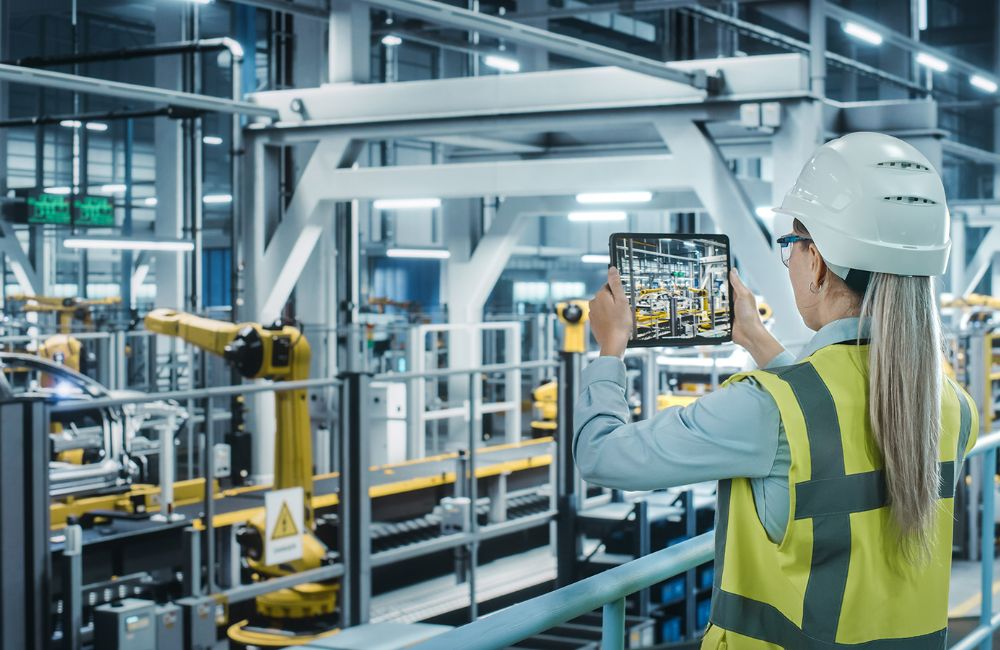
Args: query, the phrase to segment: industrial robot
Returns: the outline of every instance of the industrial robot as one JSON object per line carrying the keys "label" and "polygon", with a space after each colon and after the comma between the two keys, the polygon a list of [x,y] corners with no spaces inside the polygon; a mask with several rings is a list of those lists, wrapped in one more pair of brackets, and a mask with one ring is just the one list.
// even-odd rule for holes
{"label": "industrial robot", "polygon": [[[81,322],[85,331],[92,331],[94,327],[93,313],[94,307],[120,305],[120,298],[84,299],[72,297],[59,297],[19,294],[7,295],[6,301],[16,303],[24,303],[20,308],[24,313],[53,313],[57,314],[60,333],[49,337],[39,345],[36,353],[41,357],[67,367],[77,372],[86,372],[86,365],[93,362],[92,358],[85,357],[81,343],[77,338],[72,336],[73,321]],[[51,387],[51,379],[43,375],[42,384]]]}
{"label": "industrial robot", "polygon": [[[232,323],[204,318],[168,309],[156,309],[145,316],[145,326],[150,331],[179,338],[203,350],[220,356],[243,377],[250,379],[266,378],[276,381],[295,381],[308,379],[311,353],[307,338],[295,327],[279,324],[268,326],[257,323]],[[249,566],[262,579],[284,576],[320,567],[327,558],[327,547],[314,535],[315,523],[312,503],[313,491],[313,461],[310,422],[306,390],[275,391],[276,419],[274,489],[300,487],[304,490],[305,528],[302,559],[278,566],[268,566],[263,563],[265,526],[264,515],[253,518],[237,536],[247,556]],[[331,582],[305,584],[259,596],[256,600],[256,612],[269,623],[259,628],[243,622],[230,628],[229,637],[236,642],[266,647],[284,647],[302,639],[287,634],[269,635],[265,629],[277,627],[315,634],[316,625],[330,627],[327,617],[334,613],[338,584]]]}
{"label": "industrial robot", "polygon": [[[559,320],[564,325],[562,351],[581,353],[586,352],[586,324],[589,319],[589,302],[585,300],[572,300],[557,304],[556,312]],[[534,408],[539,411],[540,419],[531,422],[532,431],[536,436],[551,435],[556,430],[558,394],[558,384],[554,379],[541,385],[532,392]]]}

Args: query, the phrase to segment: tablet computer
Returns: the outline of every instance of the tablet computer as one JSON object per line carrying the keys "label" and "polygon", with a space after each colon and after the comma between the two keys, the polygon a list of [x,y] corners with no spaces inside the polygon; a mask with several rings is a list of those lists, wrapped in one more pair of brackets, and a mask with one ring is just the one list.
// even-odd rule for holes
{"label": "tablet computer", "polygon": [[700,234],[615,233],[610,238],[610,262],[618,268],[627,297],[635,315],[629,347],[649,347],[717,344],[732,341],[731,287],[729,281],[731,262],[729,240],[726,235]]}

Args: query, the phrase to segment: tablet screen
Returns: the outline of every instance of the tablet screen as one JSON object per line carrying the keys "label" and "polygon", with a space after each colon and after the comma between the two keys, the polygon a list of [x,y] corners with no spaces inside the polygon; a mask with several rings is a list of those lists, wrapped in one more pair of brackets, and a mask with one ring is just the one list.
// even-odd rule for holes
{"label": "tablet screen", "polygon": [[611,261],[619,270],[624,288],[635,315],[629,347],[671,346],[713,344],[731,341],[732,331],[729,274],[731,264],[728,237],[721,235],[668,235],[644,233],[616,233],[610,238]]}

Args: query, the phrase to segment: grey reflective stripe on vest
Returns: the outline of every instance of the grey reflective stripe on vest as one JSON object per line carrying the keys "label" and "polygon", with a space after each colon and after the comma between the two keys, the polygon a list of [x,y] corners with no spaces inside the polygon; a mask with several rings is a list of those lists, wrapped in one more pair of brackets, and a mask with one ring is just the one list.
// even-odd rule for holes
{"label": "grey reflective stripe on vest", "polygon": [[712,623],[723,629],[778,645],[787,650],[942,650],[947,644],[947,629],[916,637],[875,640],[856,644],[847,644],[817,639],[808,635],[771,605],[720,590],[713,592]]}
{"label": "grey reflective stripe on vest", "polygon": [[[851,540],[850,517],[848,513],[834,513],[813,518],[813,543],[811,567],[803,602],[802,632],[809,637],[829,642],[835,642],[847,582]],[[777,375],[789,385],[803,415],[812,461],[812,480],[834,479],[846,476],[842,440],[836,406],[829,389],[811,363],[804,363],[777,371]]]}
{"label": "grey reflective stripe on vest", "polygon": [[[875,471],[851,474],[842,477],[805,481],[796,484],[796,505],[794,519],[805,519],[832,514],[862,512],[888,506],[888,494],[883,469]],[[940,477],[939,498],[953,498],[955,493],[955,461],[944,461],[939,464]]]}
{"label": "grey reflective stripe on vest", "polygon": [[[788,383],[803,414],[812,460],[812,480],[796,484],[796,519],[813,518],[813,551],[810,574],[803,603],[803,620],[801,630],[771,605],[721,590],[722,567],[717,563],[711,615],[711,622],[724,629],[779,645],[789,650],[849,648],[879,650],[940,650],[946,646],[946,629],[920,637],[878,640],[860,644],[837,644],[836,637],[846,586],[850,558],[851,530],[849,513],[873,509],[885,505],[886,491],[882,471],[846,475],[841,437],[835,404],[828,388],[812,365],[808,362],[769,371]],[[729,481],[720,481],[716,543],[717,562],[724,557],[731,495]],[[955,463],[942,463],[941,497],[953,496]],[[961,438],[968,439],[967,404],[959,395],[963,411]]]}

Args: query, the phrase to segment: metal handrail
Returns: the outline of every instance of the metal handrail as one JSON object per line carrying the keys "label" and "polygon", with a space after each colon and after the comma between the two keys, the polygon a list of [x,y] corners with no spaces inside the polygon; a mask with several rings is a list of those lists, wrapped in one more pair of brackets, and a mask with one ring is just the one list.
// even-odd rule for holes
{"label": "metal handrail", "polygon": [[[282,392],[291,390],[330,387],[340,385],[343,380],[339,377],[294,381],[272,382],[261,384],[250,384],[153,393],[116,398],[103,398],[91,400],[76,400],[61,402],[53,405],[49,408],[50,412],[55,413],[115,407],[131,404],[139,404],[165,400],[183,400],[200,399],[269,392]],[[475,373],[485,374],[518,369],[531,369],[557,366],[558,362],[542,360],[511,364],[488,365],[477,368],[445,369],[428,371],[421,373],[387,373],[370,376],[373,381],[399,381],[415,378],[442,377]]]}
{"label": "metal handrail", "polygon": [[1000,614],[993,615],[993,577],[995,558],[995,500],[994,493],[997,464],[997,449],[1000,445],[1000,431],[994,431],[978,440],[976,445],[969,451],[968,457],[983,454],[980,485],[982,492],[982,518],[980,547],[981,561],[981,600],[980,623],[968,635],[952,646],[950,650],[971,650],[978,647],[984,650],[991,650],[993,632],[1000,628]]}
{"label": "metal handrail", "polygon": [[[471,650],[488,650],[504,648],[603,606],[602,650],[622,649],[624,633],[624,599],[628,596],[691,569],[712,559],[714,554],[714,532],[709,532],[546,594],[518,604],[448,632],[416,646],[413,650],[432,650],[461,647]],[[992,632],[1000,627],[1000,613],[992,615],[993,545],[993,527],[986,523],[986,513],[992,513],[994,508],[993,487],[1000,436],[999,430],[981,438],[967,456],[984,455],[982,484],[984,523],[982,530],[983,559],[982,563],[983,603],[979,626],[950,650],[971,650],[978,646],[984,649],[992,648]]]}
{"label": "metal handrail", "polygon": [[709,532],[587,578],[557,590],[515,605],[414,646],[414,650],[439,650],[461,648],[468,650],[482,650],[501,649],[604,606],[602,650],[623,648],[624,630],[624,597],[691,569],[712,559],[714,552],[714,532]]}

